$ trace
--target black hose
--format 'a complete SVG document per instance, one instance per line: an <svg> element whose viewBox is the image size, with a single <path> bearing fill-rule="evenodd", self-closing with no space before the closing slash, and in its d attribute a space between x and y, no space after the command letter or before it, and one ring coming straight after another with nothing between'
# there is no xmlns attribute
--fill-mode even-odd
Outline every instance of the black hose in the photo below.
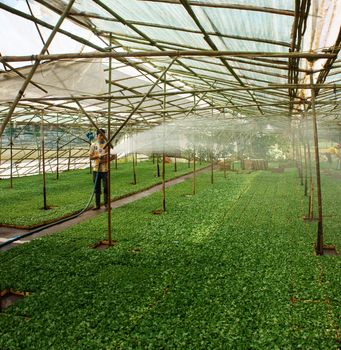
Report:
<svg viewBox="0 0 341 350"><path fill-rule="evenodd" d="M2 243L0 243L0 248L1 248L18 240L34 234L43 230L47 228L52 227L61 223L68 221L77 217L84 213L89 207L94 195L98 179L100 164L98 166L97 173L94 184L93 190L89 200L86 205L81 211L77 213L62 219L55 221L55 222L44 225L30 231L17 236L13 237Z"/></svg>

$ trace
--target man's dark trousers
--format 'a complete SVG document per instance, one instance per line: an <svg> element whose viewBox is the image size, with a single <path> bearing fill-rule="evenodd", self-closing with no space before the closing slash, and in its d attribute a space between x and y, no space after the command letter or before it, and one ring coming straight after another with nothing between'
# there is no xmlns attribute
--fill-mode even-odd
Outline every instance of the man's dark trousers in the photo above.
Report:
<svg viewBox="0 0 341 350"><path fill-rule="evenodd" d="M108 188L107 183L108 185L107 178L107 172L99 172L95 188L96 207L100 207L100 196L102 192L101 191L101 181L103 182L104 198L104 202L106 206L107 204L107 196ZM97 175L97 172L94 171L93 174L93 182L95 183Z"/></svg>

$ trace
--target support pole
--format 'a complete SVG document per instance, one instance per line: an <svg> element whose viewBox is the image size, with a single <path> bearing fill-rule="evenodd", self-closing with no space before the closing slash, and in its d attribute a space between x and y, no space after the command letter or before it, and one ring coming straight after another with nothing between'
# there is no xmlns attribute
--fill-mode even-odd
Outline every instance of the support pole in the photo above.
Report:
<svg viewBox="0 0 341 350"><path fill-rule="evenodd" d="M10 126L10 187L12 190L13 186L13 123L11 123Z"/></svg>
<svg viewBox="0 0 341 350"><path fill-rule="evenodd" d="M192 195L195 195L196 193L196 152L195 147L194 145L193 156L193 172L192 189ZM196 115L196 113L195 108L197 104L196 101L196 94L194 94L193 97L193 106L192 110L194 110L194 115ZM195 146L195 141L193 138L193 142Z"/></svg>
<svg viewBox="0 0 341 350"><path fill-rule="evenodd" d="M314 202L314 186L312 170L312 160L310 148L310 143L308 139L307 140L307 151L308 157L309 177L309 189L310 187L309 194L308 212L308 216L309 220L313 220Z"/></svg>
<svg viewBox="0 0 341 350"><path fill-rule="evenodd" d="M57 135L56 150L56 179L59 180L59 138Z"/></svg>
<svg viewBox="0 0 341 350"><path fill-rule="evenodd" d="M71 161L72 150L71 149L71 142L69 146L68 162L68 169L66 170L70 171Z"/></svg>
<svg viewBox="0 0 341 350"><path fill-rule="evenodd" d="M174 172L177 172L177 158L175 155L174 160Z"/></svg>
<svg viewBox="0 0 341 350"><path fill-rule="evenodd" d="M132 158L133 174L133 185L136 185L137 181L136 180L136 169L135 164L136 166L135 159L135 153L132 153Z"/></svg>
<svg viewBox="0 0 341 350"><path fill-rule="evenodd" d="M302 146L300 134L300 130L298 128L298 140L297 144L298 148L299 162L299 167L300 181L300 185L302 186L304 185L303 178L303 169L302 152Z"/></svg>
<svg viewBox="0 0 341 350"><path fill-rule="evenodd" d="M213 151L211 154L211 183L212 185L214 181L213 172Z"/></svg>
<svg viewBox="0 0 341 350"><path fill-rule="evenodd" d="M38 67L40 63L40 59L36 59L31 69L12 104L6 117L1 126L0 131L0 136L2 135L7 124L10 120L14 112L16 107L19 102L32 78ZM65 8L62 14L42 49L40 55L45 54L54 37L62 24L65 18L68 14L75 0L70 0L68 4Z"/></svg>
<svg viewBox="0 0 341 350"><path fill-rule="evenodd" d="M0 165L1 167L2 159L2 136L0 136Z"/></svg>
<svg viewBox="0 0 341 350"><path fill-rule="evenodd" d="M306 141L305 137L302 137L304 150L304 196L307 196L308 194L308 173L307 156L307 150Z"/></svg>
<svg viewBox="0 0 341 350"><path fill-rule="evenodd" d="M111 225L111 172L110 165L111 147L107 147L107 170L108 168L107 177L107 197L106 201L107 205L108 239L108 246L112 246ZM108 102L108 116L107 127L108 139L110 139L111 135L111 99L109 99ZM111 84L112 78L112 59L110 56L109 61L109 73L108 92L109 96L111 96L112 90ZM109 45L111 48L111 32L110 35L110 40Z"/></svg>
<svg viewBox="0 0 341 350"><path fill-rule="evenodd" d="M162 209L164 213L166 210L166 201L165 182L165 130L166 110L166 72L164 75L164 88L163 107L163 146L162 165Z"/></svg>
<svg viewBox="0 0 341 350"><path fill-rule="evenodd" d="M226 160L225 156L223 160L224 172L224 177L226 180L227 175L226 177Z"/></svg>
<svg viewBox="0 0 341 350"><path fill-rule="evenodd" d="M44 111L42 111L41 114L41 149L42 165L43 185L43 209L45 210L49 209L47 207L47 200L46 185L46 181L45 162L45 151L44 147L45 143L44 136Z"/></svg>
<svg viewBox="0 0 341 350"><path fill-rule="evenodd" d="M196 193L196 152L194 148L193 157L193 175L192 190L192 194L195 195Z"/></svg>
<svg viewBox="0 0 341 350"><path fill-rule="evenodd" d="M58 113L57 116L57 132L56 149L56 179L59 180L59 144L60 140L59 137L59 128L58 124L59 120L58 119Z"/></svg>
<svg viewBox="0 0 341 350"><path fill-rule="evenodd" d="M323 250L323 227L322 204L322 194L321 187L320 168L319 155L318 136L317 123L315 105L315 93L313 76L313 72L310 73L311 95L311 104L313 120L314 144L315 157L316 179L317 192L318 214L318 226L316 248L316 255L323 255L324 251Z"/></svg>

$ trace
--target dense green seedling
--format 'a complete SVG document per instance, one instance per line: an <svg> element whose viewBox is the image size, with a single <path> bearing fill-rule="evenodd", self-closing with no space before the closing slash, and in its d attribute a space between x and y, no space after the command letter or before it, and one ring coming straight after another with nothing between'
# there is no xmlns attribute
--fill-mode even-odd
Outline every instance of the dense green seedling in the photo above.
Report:
<svg viewBox="0 0 341 350"><path fill-rule="evenodd" d="M84 208L93 190L92 177L89 173L89 169L65 172L60 175L60 179L56 180L56 174L47 174L47 204L52 208L48 210L43 210L42 176L37 175L22 178L14 179L14 189L9 189L9 180L0 180L0 200L1 204L0 219L0 224L8 224L26 226L34 225L46 222L78 211ZM132 163L125 163L119 164L117 170L112 169L112 183L111 190L113 199L138 191L161 182L161 177L156 177L156 165L149 161L139 163L136 167L137 177L137 184L133 186ZM187 163L177 163L178 171L174 173L174 164L166 164L166 180L186 173L192 171L192 168L188 168ZM204 164L198 166L200 169Z"/></svg>
<svg viewBox="0 0 341 350"><path fill-rule="evenodd" d="M190 180L167 190L167 214L153 217L149 212L160 207L161 201L160 193L113 211L113 237L119 241L118 245L106 251L90 250L88 245L106 237L106 215L86 222L55 235L36 240L2 254L0 268L1 288L13 287L32 291L32 295L0 315L0 348L11 349L51 348L56 349L300 349L339 349L336 339L341 305L340 259L333 257L317 257L312 253L317 224L302 222L302 215L307 204L295 170L280 174L262 172L238 175L229 173L228 179L224 179L222 173L216 175L214 186L209 184L210 174L199 175L197 196L189 196L191 185ZM331 178L323 177L325 212L332 212L335 205L340 205L340 186ZM332 225L326 221L326 238L341 248L339 219Z"/></svg>

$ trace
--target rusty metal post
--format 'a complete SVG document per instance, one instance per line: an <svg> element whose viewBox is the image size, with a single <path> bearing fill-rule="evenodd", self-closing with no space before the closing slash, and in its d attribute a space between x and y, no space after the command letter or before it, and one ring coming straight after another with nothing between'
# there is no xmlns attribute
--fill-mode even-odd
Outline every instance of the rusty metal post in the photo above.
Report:
<svg viewBox="0 0 341 350"><path fill-rule="evenodd" d="M162 165L162 209L164 213L166 210L166 201L165 182L165 127L166 107L166 72L164 75L164 87L163 106L163 146Z"/></svg>
<svg viewBox="0 0 341 350"><path fill-rule="evenodd" d="M313 220L314 204L314 184L312 170L312 164L310 147L310 143L308 139L307 140L307 151L308 157L309 177L309 189L310 187L309 194L308 212L308 216L309 220Z"/></svg>
<svg viewBox="0 0 341 350"><path fill-rule="evenodd" d="M107 166L108 170L107 175L107 197L106 201L107 205L107 210L108 242L108 246L112 246L111 213L111 174L110 163L111 149L110 144L108 148L107 146ZM111 135L111 100L109 97L108 102L108 117L107 126L108 138L110 141ZM111 84L112 78L112 59L110 56L109 61L109 70L108 95L111 96L112 90ZM109 45L111 47L112 38L112 34L110 32Z"/></svg>
<svg viewBox="0 0 341 350"><path fill-rule="evenodd" d="M228 177L226 175L226 160L225 156L223 160L224 172L224 178Z"/></svg>
<svg viewBox="0 0 341 350"><path fill-rule="evenodd" d="M137 181L136 180L136 169L135 164L136 166L135 159L136 154L134 153L132 153L132 158L133 174L133 185L136 185Z"/></svg>
<svg viewBox="0 0 341 350"><path fill-rule="evenodd" d="M323 250L323 228L322 193L321 188L320 167L319 154L318 137L317 122L315 106L315 93L313 76L313 72L310 72L311 96L311 104L313 120L314 144L315 157L316 179L317 194L318 212L318 228L317 232L316 253L318 255L323 255L324 251Z"/></svg>
<svg viewBox="0 0 341 350"><path fill-rule="evenodd" d="M59 180L59 138L57 135L56 150L56 179Z"/></svg>
<svg viewBox="0 0 341 350"><path fill-rule="evenodd" d="M214 181L213 172L213 152L212 150L211 157L211 183L212 185Z"/></svg>
<svg viewBox="0 0 341 350"><path fill-rule="evenodd" d="M303 176L303 169L302 152L302 139L300 134L300 130L298 128L298 143L297 141L298 149L299 163L299 167L300 185L302 186L304 185Z"/></svg>
<svg viewBox="0 0 341 350"><path fill-rule="evenodd" d="M68 166L67 170L70 171L71 163L72 150L71 149L71 142L69 146L68 162Z"/></svg>
<svg viewBox="0 0 341 350"><path fill-rule="evenodd" d="M42 165L43 185L43 197L44 207L43 205L44 210L47 210L47 200L46 185L46 181L45 162L45 146L44 127L44 111L42 111L41 114L41 149Z"/></svg>
<svg viewBox="0 0 341 350"><path fill-rule="evenodd" d="M193 175L192 190L192 194L195 195L196 193L196 152L194 148L193 157Z"/></svg>
<svg viewBox="0 0 341 350"><path fill-rule="evenodd" d="M13 123L11 123L10 126L10 187L12 190L13 186Z"/></svg>
<svg viewBox="0 0 341 350"><path fill-rule="evenodd" d="M308 194L308 174L307 157L307 152L306 141L303 137L304 156L304 196L307 196Z"/></svg>
<svg viewBox="0 0 341 350"><path fill-rule="evenodd" d="M56 149L56 179L59 180L59 140L60 142L59 136L59 132L58 121L59 123L58 117L58 113L57 116L57 132Z"/></svg>
<svg viewBox="0 0 341 350"><path fill-rule="evenodd" d="M193 173L192 190L192 195L195 195L196 193L196 151L194 146L193 157ZM196 94L194 94L193 97L193 106L192 110L194 110L194 114L195 116L196 112L194 109L195 109L196 103Z"/></svg>

